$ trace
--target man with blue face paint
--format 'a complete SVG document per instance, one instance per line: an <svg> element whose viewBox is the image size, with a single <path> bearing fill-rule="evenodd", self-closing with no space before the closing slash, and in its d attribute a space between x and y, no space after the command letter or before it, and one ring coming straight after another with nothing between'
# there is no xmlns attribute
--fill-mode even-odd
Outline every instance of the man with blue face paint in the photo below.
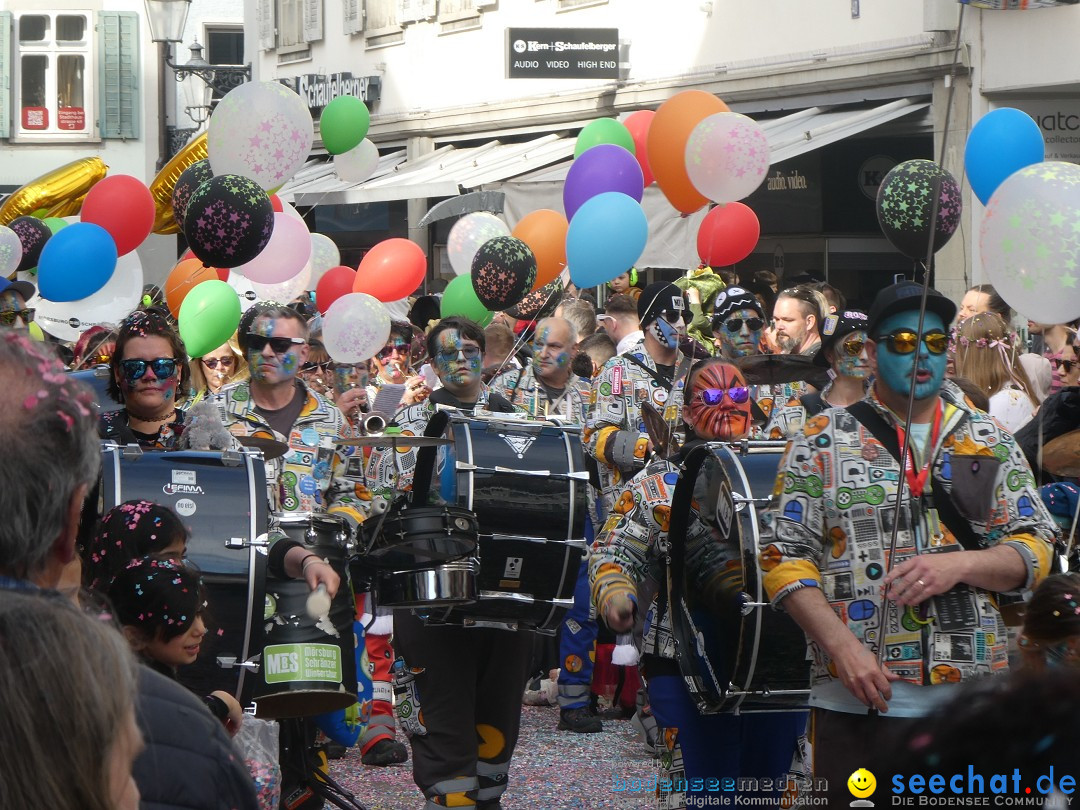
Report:
<svg viewBox="0 0 1080 810"><path fill-rule="evenodd" d="M1007 633L993 594L1030 589L1050 572L1056 530L1033 485L1033 477L1014 439L986 414L969 409L960 390L945 378L947 327L955 315L955 304L934 290L928 290L925 317L919 330L922 286L903 281L880 292L868 316L866 351L875 380L865 399L846 408L831 408L809 419L785 451L771 504L764 517L759 560L767 593L774 606L788 611L807 633L813 657L811 692L814 777L828 779L830 804L850 801L846 780L858 768L950 698L965 680L1008 671ZM908 397L914 381L911 421L907 425Z"/></svg>

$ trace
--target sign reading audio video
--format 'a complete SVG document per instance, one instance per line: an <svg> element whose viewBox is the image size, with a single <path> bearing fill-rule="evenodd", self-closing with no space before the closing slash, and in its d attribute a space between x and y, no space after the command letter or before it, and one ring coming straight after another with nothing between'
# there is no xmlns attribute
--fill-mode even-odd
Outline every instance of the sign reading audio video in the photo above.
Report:
<svg viewBox="0 0 1080 810"><path fill-rule="evenodd" d="M610 28L566 29L554 28L508 28L508 77L513 78L563 78L567 79L618 78L619 64L618 29Z"/></svg>

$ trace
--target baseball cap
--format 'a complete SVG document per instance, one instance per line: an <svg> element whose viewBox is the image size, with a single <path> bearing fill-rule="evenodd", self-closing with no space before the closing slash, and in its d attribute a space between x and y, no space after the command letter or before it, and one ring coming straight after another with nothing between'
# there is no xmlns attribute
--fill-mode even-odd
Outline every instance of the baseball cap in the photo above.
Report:
<svg viewBox="0 0 1080 810"><path fill-rule="evenodd" d="M882 322L895 313L919 309L923 286L912 281L902 281L881 290L875 298L869 313L869 322L866 328L871 338L877 338L876 332ZM929 288L927 292L926 310L939 315L946 326L950 325L956 314L957 308L954 302L933 288Z"/></svg>
<svg viewBox="0 0 1080 810"><path fill-rule="evenodd" d="M0 293L12 290L21 296L25 302L35 295L36 291L36 287L28 281L10 281L0 277Z"/></svg>
<svg viewBox="0 0 1080 810"><path fill-rule="evenodd" d="M814 365L827 368L831 365L826 356L826 351L837 343L840 339L853 332L868 329L868 315L858 310L846 310L839 313L832 313L826 316L822 323L821 330L821 346L813 358Z"/></svg>
<svg viewBox="0 0 1080 810"><path fill-rule="evenodd" d="M760 302L754 294L740 286L730 286L718 292L714 299L713 314L711 323L713 331L733 312L743 309L754 309L764 320L764 314Z"/></svg>
<svg viewBox="0 0 1080 810"><path fill-rule="evenodd" d="M682 291L673 283L660 281L649 285L642 293L638 301L638 312L640 324L643 328L659 317L662 312L667 311L672 312L676 311L683 312L687 309Z"/></svg>

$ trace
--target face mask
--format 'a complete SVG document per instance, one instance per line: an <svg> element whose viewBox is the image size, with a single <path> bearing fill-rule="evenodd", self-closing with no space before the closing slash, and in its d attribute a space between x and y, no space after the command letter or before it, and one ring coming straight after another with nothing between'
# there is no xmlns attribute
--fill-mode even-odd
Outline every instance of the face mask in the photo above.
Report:
<svg viewBox="0 0 1080 810"><path fill-rule="evenodd" d="M887 340L876 340L876 355L877 375L883 384L896 394L906 397L909 392L912 375L922 372L924 379L916 383L915 398L921 400L937 395L944 380L947 361L947 352L937 354L930 352L924 339L919 339L913 351L906 353L894 351ZM919 316L918 311L906 311L892 315L879 325L876 333L878 337L901 331L917 332ZM944 332L944 323L936 313L927 312L924 319L923 336L933 332Z"/></svg>
<svg viewBox="0 0 1080 810"><path fill-rule="evenodd" d="M662 346L673 349L678 349L680 335L685 331L685 325L680 313L678 320L673 323L668 323L663 314L650 323L649 328L650 332Z"/></svg>
<svg viewBox="0 0 1080 810"><path fill-rule="evenodd" d="M741 438L749 432L751 403L744 378L734 367L725 363L713 363L700 371L693 379L692 389L687 396L687 421L692 425L697 436L709 440L732 440Z"/></svg>

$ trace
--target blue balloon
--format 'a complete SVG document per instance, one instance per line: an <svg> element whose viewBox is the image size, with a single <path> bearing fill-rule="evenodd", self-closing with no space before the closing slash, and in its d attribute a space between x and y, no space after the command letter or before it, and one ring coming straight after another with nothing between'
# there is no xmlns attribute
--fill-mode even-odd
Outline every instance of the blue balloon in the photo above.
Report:
<svg viewBox="0 0 1080 810"><path fill-rule="evenodd" d="M990 112L981 118L972 129L967 140L964 159L966 173L973 192L984 205L988 204L990 197L1005 179L1017 171L1030 165L1043 162L1045 155L1045 143L1041 129L1031 117L1022 111L1011 108L1000 108Z"/></svg>
<svg viewBox="0 0 1080 810"><path fill-rule="evenodd" d="M116 267L118 255L116 245L111 235L105 229L95 224L78 222L62 229L50 237L42 251L38 263L38 289L43 298L56 302L70 302L85 299L100 290L110 279Z"/></svg>
<svg viewBox="0 0 1080 810"><path fill-rule="evenodd" d="M582 204L570 224L566 237L567 260L572 282L580 288L594 287L612 280L635 265L642 253L648 240L648 224L646 216L639 203L633 198L618 192L605 192L593 197Z"/></svg>
<svg viewBox="0 0 1080 810"><path fill-rule="evenodd" d="M563 197L565 216L571 221L584 202L599 194L607 192L618 192L631 197L638 202L642 199L644 183L643 172L635 156L624 147L612 144L600 144L586 150L572 163L564 183Z"/></svg>

